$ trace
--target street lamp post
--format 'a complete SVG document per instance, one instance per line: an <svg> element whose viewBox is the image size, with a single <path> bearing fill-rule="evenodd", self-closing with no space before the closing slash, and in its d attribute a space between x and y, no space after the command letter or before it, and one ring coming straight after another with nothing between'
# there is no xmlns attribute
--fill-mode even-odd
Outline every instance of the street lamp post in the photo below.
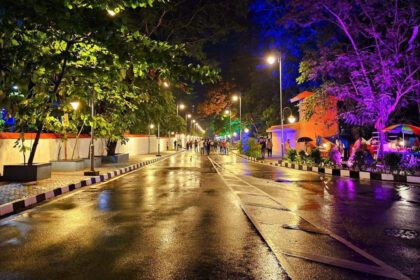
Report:
<svg viewBox="0 0 420 280"><path fill-rule="evenodd" d="M232 96L233 101L238 101L239 99L239 113L240 127L239 140L241 143L242 139L242 119L241 114L242 116L241 101L241 96L240 94L238 95L233 95L233 98Z"/></svg>
<svg viewBox="0 0 420 280"><path fill-rule="evenodd" d="M268 56L267 59L267 63L271 65L275 64L277 60L277 62L279 66L279 85L280 105L280 109L281 127L281 156L283 159L284 155L284 122L282 114L283 110L283 106L282 87L282 64L281 55L280 53L277 57L272 55Z"/></svg>
<svg viewBox="0 0 420 280"><path fill-rule="evenodd" d="M99 175L99 171L95 171L94 166L94 120L95 112L94 108L95 100L95 92L94 90L92 95L91 102L91 116L92 120L91 131L90 153L90 169L89 171L85 171L84 174L86 176L97 176Z"/></svg>
<svg viewBox="0 0 420 280"><path fill-rule="evenodd" d="M232 139L231 134L232 136L231 120L231 115L232 111L230 110L225 110L225 113L226 115L229 114L229 133L230 141L232 144Z"/></svg>
<svg viewBox="0 0 420 280"><path fill-rule="evenodd" d="M148 154L150 154L150 137L151 129L155 128L154 127L154 124L150 124L148 127Z"/></svg>
<svg viewBox="0 0 420 280"><path fill-rule="evenodd" d="M190 133L193 134L193 123L194 125L196 121L193 119L192 121L191 119L190 126Z"/></svg>
<svg viewBox="0 0 420 280"><path fill-rule="evenodd" d="M161 156L160 151L160 124L159 122L157 127L158 133L158 152L156 156L159 157Z"/></svg>
<svg viewBox="0 0 420 280"><path fill-rule="evenodd" d="M285 114L284 112L288 110L290 111L290 114L288 118L287 118L289 123L294 123L296 121L296 117L293 116L293 112L292 112L291 108L287 107L285 107L282 112L282 117L283 119Z"/></svg>
<svg viewBox="0 0 420 280"><path fill-rule="evenodd" d="M185 109L185 105L181 103L182 104L177 104L176 107L176 111L177 117L179 115L179 111Z"/></svg>
<svg viewBox="0 0 420 280"><path fill-rule="evenodd" d="M185 119L186 117L186 133L188 133L188 119L189 119L193 116L190 114L186 114Z"/></svg>

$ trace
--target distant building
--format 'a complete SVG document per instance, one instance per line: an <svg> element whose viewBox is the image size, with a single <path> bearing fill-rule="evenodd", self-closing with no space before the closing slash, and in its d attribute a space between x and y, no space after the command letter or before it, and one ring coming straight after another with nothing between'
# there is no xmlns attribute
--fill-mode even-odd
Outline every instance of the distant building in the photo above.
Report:
<svg viewBox="0 0 420 280"><path fill-rule="evenodd" d="M300 93L289 101L292 103L298 102L299 114L298 122L291 124L287 124L287 115L284 116L284 139L285 143L289 138L291 148L301 150L305 150L305 143L298 143L297 140L302 137L310 137L313 141L309 142L308 145L314 147L328 142L325 138L337 135L339 131L337 116L337 105L335 100L331 96L327 102L324 102L329 106L316 106L315 111L308 120L305 117L305 104L301 102L315 93L305 91ZM281 125L273 125L266 132L272 133L273 149L273 155L280 156L281 154Z"/></svg>

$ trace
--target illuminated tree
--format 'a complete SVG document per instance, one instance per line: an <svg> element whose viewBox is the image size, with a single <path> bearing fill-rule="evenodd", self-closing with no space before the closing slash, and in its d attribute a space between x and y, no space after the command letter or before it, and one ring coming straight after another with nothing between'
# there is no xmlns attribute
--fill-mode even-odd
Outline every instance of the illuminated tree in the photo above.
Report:
<svg viewBox="0 0 420 280"><path fill-rule="evenodd" d="M304 27L316 24L328 22L336 26L341 32L341 39L333 41L320 47L317 51L309 53L301 64L299 82L312 81L320 81L323 85L317 93L335 96L344 103L340 116L346 123L358 125L373 125L380 133L380 148L378 156L382 158L384 138L382 131L387 124L391 115L399 108L407 106L411 102L418 102L420 98L420 81L419 77L420 63L418 48L419 17L414 1L385 1L375 0L365 1L337 0L316 1L298 0L289 2L287 14L282 20L287 24L291 22Z"/></svg>

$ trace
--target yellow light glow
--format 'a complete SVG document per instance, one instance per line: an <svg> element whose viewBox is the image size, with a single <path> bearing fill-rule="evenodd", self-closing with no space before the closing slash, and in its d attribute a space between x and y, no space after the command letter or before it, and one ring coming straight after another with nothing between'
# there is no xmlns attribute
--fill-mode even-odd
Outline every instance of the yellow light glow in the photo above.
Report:
<svg viewBox="0 0 420 280"><path fill-rule="evenodd" d="M247 128L245 128L244 131L245 133L249 133L249 129Z"/></svg>
<svg viewBox="0 0 420 280"><path fill-rule="evenodd" d="M111 10L107 10L107 13L112 17L114 17L117 13L115 11Z"/></svg>
<svg viewBox="0 0 420 280"><path fill-rule="evenodd" d="M235 102L239 100L239 96L237 95L233 95L232 98L233 102L234 100Z"/></svg>
<svg viewBox="0 0 420 280"><path fill-rule="evenodd" d="M184 104L180 104L179 107L180 111L181 110L185 109L185 105Z"/></svg>
<svg viewBox="0 0 420 280"><path fill-rule="evenodd" d="M71 107L72 105L73 110L77 110L80 104L80 103L76 101L74 102L70 102Z"/></svg>
<svg viewBox="0 0 420 280"><path fill-rule="evenodd" d="M295 123L296 119L293 115L290 115L288 118L289 123Z"/></svg>
<svg viewBox="0 0 420 280"><path fill-rule="evenodd" d="M272 55L271 55L267 57L266 60L268 64L273 65L276 61L276 57Z"/></svg>
<svg viewBox="0 0 420 280"><path fill-rule="evenodd" d="M149 128L152 129L154 128L154 124L150 124Z"/></svg>
<svg viewBox="0 0 420 280"><path fill-rule="evenodd" d="M165 88L169 88L170 84L166 81L165 82L164 80L163 85Z"/></svg>

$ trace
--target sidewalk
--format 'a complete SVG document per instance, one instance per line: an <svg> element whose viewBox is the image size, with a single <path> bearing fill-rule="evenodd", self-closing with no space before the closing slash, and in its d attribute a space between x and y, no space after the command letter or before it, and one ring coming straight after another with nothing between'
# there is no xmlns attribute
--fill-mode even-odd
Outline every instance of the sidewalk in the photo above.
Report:
<svg viewBox="0 0 420 280"><path fill-rule="evenodd" d="M27 198L34 197L54 190L72 185L72 184L80 186L82 181L90 179L95 177L85 176L83 174L85 170L73 172L52 172L51 178L43 180L30 184L26 183L8 182L0 182L0 207L4 206L6 204L11 204L19 200L23 200ZM132 170L137 169L132 166L141 163L151 163L175 154L175 151L162 152L162 157L156 157L156 154L141 155L131 156L128 162L124 163L109 164L105 164L95 169L100 172L100 175L113 174L113 176L105 176L99 180L93 180L96 182L87 183L86 185L108 179L114 176L122 174L130 170L115 172L118 170L123 170L128 167ZM5 214L4 213L0 213L0 217Z"/></svg>

